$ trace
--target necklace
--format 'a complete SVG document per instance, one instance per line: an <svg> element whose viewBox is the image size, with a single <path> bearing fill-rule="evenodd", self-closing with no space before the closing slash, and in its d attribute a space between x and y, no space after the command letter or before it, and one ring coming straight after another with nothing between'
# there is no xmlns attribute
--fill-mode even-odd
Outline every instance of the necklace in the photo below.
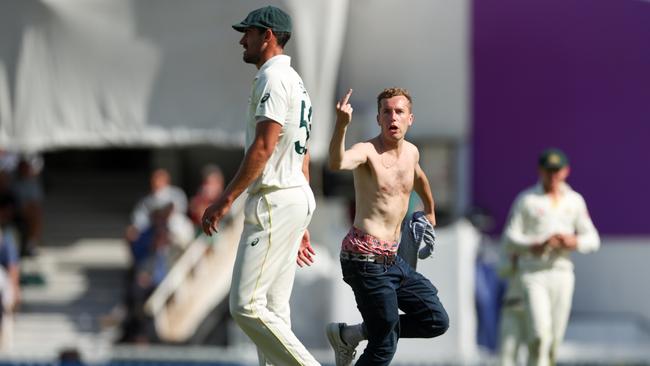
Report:
<svg viewBox="0 0 650 366"><path fill-rule="evenodd" d="M398 160L397 156L392 157L391 158L389 153L387 153L384 147L383 141L382 141L380 137L379 141L381 150L380 155L380 159L381 163L384 168L388 169L394 166Z"/></svg>

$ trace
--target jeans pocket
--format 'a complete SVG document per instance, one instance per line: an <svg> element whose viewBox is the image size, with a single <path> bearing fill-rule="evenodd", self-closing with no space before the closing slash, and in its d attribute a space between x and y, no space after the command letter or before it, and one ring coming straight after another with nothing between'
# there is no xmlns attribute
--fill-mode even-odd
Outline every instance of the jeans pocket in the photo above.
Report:
<svg viewBox="0 0 650 366"><path fill-rule="evenodd" d="M364 277L375 277L380 276L384 274L388 271L388 267L384 264L377 263L371 262L359 262L360 266L359 271L360 275Z"/></svg>

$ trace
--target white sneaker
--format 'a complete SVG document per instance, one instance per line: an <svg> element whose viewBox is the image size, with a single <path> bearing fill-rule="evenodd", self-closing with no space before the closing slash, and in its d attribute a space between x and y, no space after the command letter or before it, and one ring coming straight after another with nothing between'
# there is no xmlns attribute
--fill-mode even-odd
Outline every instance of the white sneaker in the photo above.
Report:
<svg viewBox="0 0 650 366"><path fill-rule="evenodd" d="M330 323L326 328L326 334L329 342L335 354L335 362L336 366L351 366L356 354L356 345L349 345L342 340L341 335L341 328L348 325L345 323Z"/></svg>

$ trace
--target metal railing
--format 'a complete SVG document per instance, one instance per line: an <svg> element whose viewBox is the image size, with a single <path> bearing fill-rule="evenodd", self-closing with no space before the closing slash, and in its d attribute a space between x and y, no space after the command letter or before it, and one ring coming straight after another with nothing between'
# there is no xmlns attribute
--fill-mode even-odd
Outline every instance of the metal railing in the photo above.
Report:
<svg viewBox="0 0 650 366"><path fill-rule="evenodd" d="M243 203L233 205L230 219L225 222L218 234L212 237L208 237L202 234L196 238L174 264L171 270L145 303L145 311L153 317L156 331L161 340L167 342L178 343L187 341L192 336L209 313L222 301L228 296L234 262L237 250L237 246L243 225Z"/></svg>

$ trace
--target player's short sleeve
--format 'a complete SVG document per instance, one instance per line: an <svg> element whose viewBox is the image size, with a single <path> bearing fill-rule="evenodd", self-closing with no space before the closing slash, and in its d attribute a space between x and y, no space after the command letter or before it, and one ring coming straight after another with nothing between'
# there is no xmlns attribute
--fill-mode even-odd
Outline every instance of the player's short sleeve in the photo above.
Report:
<svg viewBox="0 0 650 366"><path fill-rule="evenodd" d="M256 107L255 118L258 122L262 120L270 119L282 125L285 125L289 101L289 91L279 75L270 74L259 86L258 92L260 96L259 101Z"/></svg>

